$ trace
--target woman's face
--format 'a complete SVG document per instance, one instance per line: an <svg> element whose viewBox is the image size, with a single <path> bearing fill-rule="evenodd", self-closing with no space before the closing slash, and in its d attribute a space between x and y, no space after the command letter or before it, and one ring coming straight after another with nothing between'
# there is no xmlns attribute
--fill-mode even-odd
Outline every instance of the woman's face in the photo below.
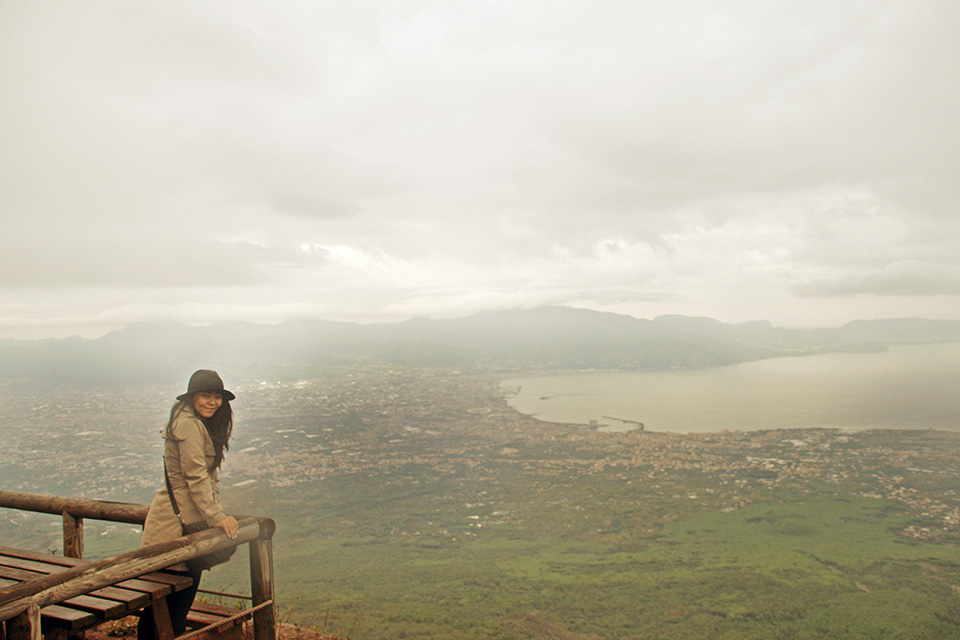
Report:
<svg viewBox="0 0 960 640"><path fill-rule="evenodd" d="M201 391L196 394L193 401L193 408L196 413L203 418L211 418L221 406L223 401L221 393L213 391Z"/></svg>

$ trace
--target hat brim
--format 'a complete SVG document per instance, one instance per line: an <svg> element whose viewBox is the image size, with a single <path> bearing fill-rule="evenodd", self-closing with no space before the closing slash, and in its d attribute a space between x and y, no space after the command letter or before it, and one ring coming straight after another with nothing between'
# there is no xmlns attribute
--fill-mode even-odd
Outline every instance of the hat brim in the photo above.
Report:
<svg viewBox="0 0 960 640"><path fill-rule="evenodd" d="M226 401L233 401L236 397L233 393L227 390L209 389L200 389L193 392L189 392L182 394L176 398L178 401L182 401L186 399L193 393L198 393L204 391L211 391L216 392L221 394L222 398Z"/></svg>

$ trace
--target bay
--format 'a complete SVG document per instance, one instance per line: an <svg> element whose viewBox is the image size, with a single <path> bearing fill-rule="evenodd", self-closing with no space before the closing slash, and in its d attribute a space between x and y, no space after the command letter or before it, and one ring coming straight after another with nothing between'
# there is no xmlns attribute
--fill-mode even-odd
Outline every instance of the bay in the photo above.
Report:
<svg viewBox="0 0 960 640"><path fill-rule="evenodd" d="M547 422L591 424L601 430L627 430L636 426L619 420L642 422L646 430L684 433L815 427L850 429L878 428L960 430L960 342L916 345L894 345L885 353L850 353L770 359L717 368L661 371L596 371L516 377L501 382L512 408Z"/></svg>

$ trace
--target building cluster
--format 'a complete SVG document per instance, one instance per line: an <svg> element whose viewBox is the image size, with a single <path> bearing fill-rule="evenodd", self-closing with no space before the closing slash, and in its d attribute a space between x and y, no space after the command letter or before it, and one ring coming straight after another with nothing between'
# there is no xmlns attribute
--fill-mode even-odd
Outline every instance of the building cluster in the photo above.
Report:
<svg viewBox="0 0 960 640"><path fill-rule="evenodd" d="M313 380L248 384L237 388L235 437L221 476L225 486L262 486L277 489L345 477L383 478L385 482L414 486L430 482L483 488L465 491L462 509L466 527L502 526L522 520L522 504L509 484L520 484L536 490L559 486L557 501L572 500L561 491L598 478L608 478L623 502L684 500L729 512L769 496L774 490L842 489L864 497L898 501L915 512L918 519L904 533L917 539L960 532L960 501L955 490L960 472L960 434L924 431L778 430L681 434L648 431L602 432L587 425L551 424L518 414L508 406L496 376L355 366ZM25 397L3 398L1 429L5 445L0 452L0 485L9 489L143 502L161 485L160 432L167 408L162 397L151 403L136 402L135 392L51 394L46 390L43 402ZM596 513L583 504L584 514Z"/></svg>

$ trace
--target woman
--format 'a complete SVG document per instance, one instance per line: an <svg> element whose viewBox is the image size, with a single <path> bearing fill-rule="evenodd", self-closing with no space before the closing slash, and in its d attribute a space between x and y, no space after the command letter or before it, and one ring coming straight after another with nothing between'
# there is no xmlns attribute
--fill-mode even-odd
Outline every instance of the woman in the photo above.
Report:
<svg viewBox="0 0 960 640"><path fill-rule="evenodd" d="M239 528L235 518L224 513L219 502L218 472L229 444L232 428L233 416L230 403L236 396L226 390L220 376L212 370L198 370L190 377L187 393L178 396L163 433L165 444L163 457L167 481L154 496L145 521L141 547L182 537L181 522L175 512L169 496L172 491L183 522L188 524L204 521L212 527L220 527L230 538L236 538ZM189 569L181 563L170 568L186 573L194 579L192 587L171 594L166 598L174 634L185 633L187 615L192 605L199 583L201 571ZM141 615L138 630L139 640L154 640L155 632L152 609L148 608Z"/></svg>

